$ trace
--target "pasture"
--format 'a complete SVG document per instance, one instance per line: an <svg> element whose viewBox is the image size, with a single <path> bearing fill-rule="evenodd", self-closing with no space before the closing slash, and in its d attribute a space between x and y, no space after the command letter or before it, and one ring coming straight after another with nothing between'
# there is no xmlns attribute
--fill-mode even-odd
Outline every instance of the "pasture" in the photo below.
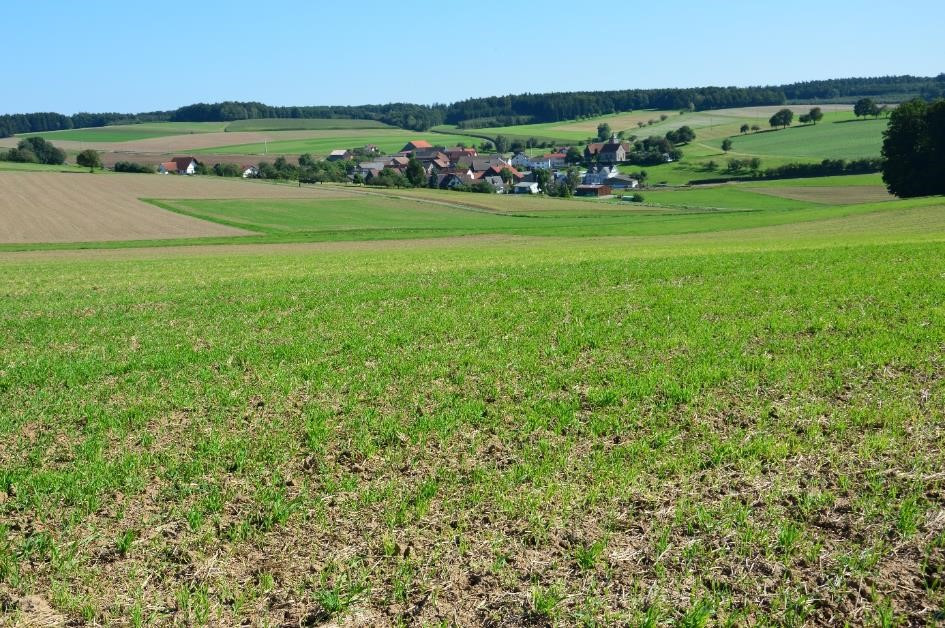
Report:
<svg viewBox="0 0 945 628"><path fill-rule="evenodd" d="M795 125L785 129L771 130L731 138L734 145L732 151L734 155L801 159L849 159L879 157L882 145L882 133L888 123L884 118L856 120L851 119L831 120L825 116L825 121L814 125ZM713 143L714 148L721 148L721 139Z"/></svg>

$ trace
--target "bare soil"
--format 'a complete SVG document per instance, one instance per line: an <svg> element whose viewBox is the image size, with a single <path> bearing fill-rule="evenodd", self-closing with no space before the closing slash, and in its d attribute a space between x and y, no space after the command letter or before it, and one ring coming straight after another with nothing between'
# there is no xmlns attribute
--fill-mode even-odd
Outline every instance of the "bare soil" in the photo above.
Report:
<svg viewBox="0 0 945 628"><path fill-rule="evenodd" d="M173 199L307 198L345 195L344 191L303 188L252 181L155 175L15 172L1 172L0 177L0 243L82 242L246 235L250 232L170 212L141 201L142 198Z"/></svg>
<svg viewBox="0 0 945 628"><path fill-rule="evenodd" d="M871 186L825 186L803 187L768 187L748 188L754 192L796 200L838 205L877 202L897 199L889 193L885 187L880 185Z"/></svg>

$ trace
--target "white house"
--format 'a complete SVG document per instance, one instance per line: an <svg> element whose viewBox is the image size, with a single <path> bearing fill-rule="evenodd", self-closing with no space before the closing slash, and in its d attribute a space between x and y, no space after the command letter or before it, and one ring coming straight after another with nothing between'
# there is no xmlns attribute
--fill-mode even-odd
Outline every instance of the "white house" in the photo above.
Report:
<svg viewBox="0 0 945 628"><path fill-rule="evenodd" d="M158 170L160 174L194 175L196 171L197 161L191 157L177 157L168 162L160 163Z"/></svg>
<svg viewBox="0 0 945 628"><path fill-rule="evenodd" d="M252 165L242 166L242 178L255 178L259 176L259 171L257 167Z"/></svg>
<svg viewBox="0 0 945 628"><path fill-rule="evenodd" d="M511 161L511 165L517 168L527 169L530 167L531 161L530 157L523 152L518 152L512 157Z"/></svg>

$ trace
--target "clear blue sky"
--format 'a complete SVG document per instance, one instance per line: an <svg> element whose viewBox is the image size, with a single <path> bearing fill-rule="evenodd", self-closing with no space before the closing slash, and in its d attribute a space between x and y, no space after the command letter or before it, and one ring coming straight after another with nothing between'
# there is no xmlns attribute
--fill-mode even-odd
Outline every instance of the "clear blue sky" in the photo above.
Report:
<svg viewBox="0 0 945 628"><path fill-rule="evenodd" d="M276 105L355 104L407 101L423 103L450 102L469 97L525 92L696 86L777 84L811 79L892 74L936 75L945 70L942 29L945 24L945 4L942 0L779 2L677 0L673 2L614 0L607 2L516 2L485 0L312 2L251 0L154 2L47 0L6 0L2 9L5 58L0 83L0 113L35 111L110 111L133 112L169 109L196 102L256 100Z"/></svg>

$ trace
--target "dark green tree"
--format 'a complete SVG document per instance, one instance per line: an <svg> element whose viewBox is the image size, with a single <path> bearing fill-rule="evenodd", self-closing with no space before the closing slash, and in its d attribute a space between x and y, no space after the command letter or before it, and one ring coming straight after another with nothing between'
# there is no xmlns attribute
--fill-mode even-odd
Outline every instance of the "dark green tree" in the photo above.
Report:
<svg viewBox="0 0 945 628"><path fill-rule="evenodd" d="M412 187L422 187L426 179L426 173L421 162L411 155L405 170L406 178Z"/></svg>
<svg viewBox="0 0 945 628"><path fill-rule="evenodd" d="M598 125L597 130L597 136L598 140L603 141L610 139L612 135L612 131L610 125L606 122Z"/></svg>
<svg viewBox="0 0 945 628"><path fill-rule="evenodd" d="M747 123L740 126L740 133L744 134L749 132L750 128L750 127Z"/></svg>
<svg viewBox="0 0 945 628"><path fill-rule="evenodd" d="M780 110L769 119L769 123L771 127L779 127L786 128L793 122L794 114L790 109L785 108Z"/></svg>
<svg viewBox="0 0 945 628"><path fill-rule="evenodd" d="M721 147L724 152L727 152L731 150L733 146L733 141L729 138L727 138L722 141Z"/></svg>
<svg viewBox="0 0 945 628"><path fill-rule="evenodd" d="M538 168L533 171L535 180L538 184L540 190L544 192L548 185L550 178L550 172L547 170Z"/></svg>
<svg viewBox="0 0 945 628"><path fill-rule="evenodd" d="M568 196L573 195L577 187L581 182L581 176L579 171L576 167L572 166L567 169L567 175L564 184L568 191Z"/></svg>
<svg viewBox="0 0 945 628"><path fill-rule="evenodd" d="M687 124L674 131L667 132L666 138L674 144L684 144L690 142L695 139L696 136L693 130Z"/></svg>
<svg viewBox="0 0 945 628"><path fill-rule="evenodd" d="M583 154L580 150L573 146L570 146L566 154L565 161L570 164L574 164L579 163L583 161Z"/></svg>
<svg viewBox="0 0 945 628"><path fill-rule="evenodd" d="M495 149L498 153L506 153L509 149L509 141L507 137L503 135L496 136L494 141Z"/></svg>
<svg viewBox="0 0 945 628"><path fill-rule="evenodd" d="M872 115L875 116L879 115L879 108L871 98L864 97L857 101L854 106L854 113L858 118Z"/></svg>
<svg viewBox="0 0 945 628"><path fill-rule="evenodd" d="M514 176L511 170L507 167L501 169L499 175L506 186L511 186L514 180Z"/></svg>
<svg viewBox="0 0 945 628"><path fill-rule="evenodd" d="M77 154L76 159L76 163L80 166L87 167L90 169L90 173L94 171L95 168L102 168L102 164L101 157L98 151L91 149L86 149Z"/></svg>
<svg viewBox="0 0 945 628"><path fill-rule="evenodd" d="M820 107L814 107L810 109L807 115L809 119L809 121L816 125L823 117L823 113Z"/></svg>
<svg viewBox="0 0 945 628"><path fill-rule="evenodd" d="M945 99L929 104L919 98L900 105L891 113L888 126L884 134L882 176L888 190L901 198L945 194Z"/></svg>

